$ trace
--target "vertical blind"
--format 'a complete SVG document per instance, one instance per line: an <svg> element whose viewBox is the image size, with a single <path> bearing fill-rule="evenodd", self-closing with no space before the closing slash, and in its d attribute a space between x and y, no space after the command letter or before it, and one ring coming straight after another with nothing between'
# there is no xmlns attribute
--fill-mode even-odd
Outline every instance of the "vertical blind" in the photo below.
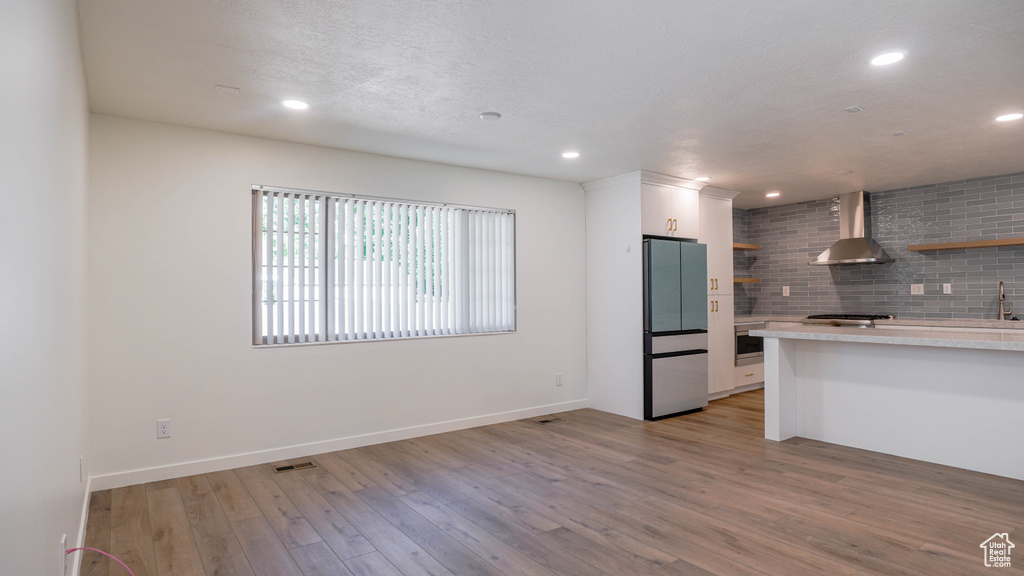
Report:
<svg viewBox="0 0 1024 576"><path fill-rule="evenodd" d="M514 211L410 202L402 200L339 195L309 191L253 187L253 344L281 344L360 340L511 331L515 329L515 216Z"/></svg>

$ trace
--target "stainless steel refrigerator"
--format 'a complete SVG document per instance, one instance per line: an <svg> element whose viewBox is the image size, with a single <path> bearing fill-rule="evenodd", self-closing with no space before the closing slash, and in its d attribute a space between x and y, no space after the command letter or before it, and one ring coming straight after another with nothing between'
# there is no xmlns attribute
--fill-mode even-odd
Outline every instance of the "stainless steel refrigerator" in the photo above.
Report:
<svg viewBox="0 0 1024 576"><path fill-rule="evenodd" d="M691 241L645 238L643 243L644 273L644 418L650 420L672 416L701 409L708 404L708 372L707 251L705 245Z"/></svg>

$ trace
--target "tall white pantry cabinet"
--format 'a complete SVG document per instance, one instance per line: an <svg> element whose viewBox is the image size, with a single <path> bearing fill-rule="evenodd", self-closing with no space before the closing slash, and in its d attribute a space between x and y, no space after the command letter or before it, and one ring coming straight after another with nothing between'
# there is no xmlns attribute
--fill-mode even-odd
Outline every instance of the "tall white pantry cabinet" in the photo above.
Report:
<svg viewBox="0 0 1024 576"><path fill-rule="evenodd" d="M734 387L735 339L733 295L733 247L732 200L737 193L706 187L700 192L699 205L700 232L697 241L707 245L708 259L709 378L708 391L712 399L724 396Z"/></svg>
<svg viewBox="0 0 1024 576"><path fill-rule="evenodd" d="M644 171L640 171L584 184L586 197L587 285L587 375L591 407L638 419L643 419L643 325L642 238L644 234L695 239L708 245L709 277L708 293L709 313L709 392L732 389L734 352L732 294L732 200L738 193L709 187L700 182Z"/></svg>

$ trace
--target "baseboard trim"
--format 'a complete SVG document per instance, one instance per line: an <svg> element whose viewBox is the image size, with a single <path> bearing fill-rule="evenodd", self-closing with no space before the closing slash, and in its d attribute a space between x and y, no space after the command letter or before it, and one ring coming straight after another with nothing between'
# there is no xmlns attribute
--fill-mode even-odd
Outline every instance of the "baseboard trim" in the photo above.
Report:
<svg viewBox="0 0 1024 576"><path fill-rule="evenodd" d="M90 477L90 490L103 490L260 464L382 443L401 440L527 418L589 407L588 399L566 402L405 428L259 451L102 475ZM83 523L86 517L88 503L87 499ZM84 524L80 534L84 535Z"/></svg>
<svg viewBox="0 0 1024 576"><path fill-rule="evenodd" d="M733 395L758 389L764 388L764 382L760 382L737 387L726 391L709 394L709 401L712 401L728 397Z"/></svg>
<svg viewBox="0 0 1024 576"><path fill-rule="evenodd" d="M86 479L86 485L84 494L79 527L77 537L74 544L69 546L69 548L80 548L85 546L84 538L85 540L89 508L92 490L92 477ZM79 576L81 569L83 552L79 552L69 557L68 563L71 569L70 576Z"/></svg>
<svg viewBox="0 0 1024 576"><path fill-rule="evenodd" d="M731 391L731 394L737 394L754 390L764 388L764 382L755 383L746 385L735 388Z"/></svg>

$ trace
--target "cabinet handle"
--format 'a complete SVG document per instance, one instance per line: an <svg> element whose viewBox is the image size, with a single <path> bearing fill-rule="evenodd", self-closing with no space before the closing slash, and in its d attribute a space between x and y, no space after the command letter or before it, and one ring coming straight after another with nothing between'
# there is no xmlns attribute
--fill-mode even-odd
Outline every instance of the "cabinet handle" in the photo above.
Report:
<svg viewBox="0 0 1024 576"><path fill-rule="evenodd" d="M668 219L667 220L667 232L671 232L672 230L672 219L670 218Z"/></svg>
<svg viewBox="0 0 1024 576"><path fill-rule="evenodd" d="M744 377L750 377L754 375L754 373L748 373L750 374L745 374Z"/></svg>
<svg viewBox="0 0 1024 576"><path fill-rule="evenodd" d="M672 230L674 231L678 231L678 224L677 219L673 219L672 218L673 226Z"/></svg>

